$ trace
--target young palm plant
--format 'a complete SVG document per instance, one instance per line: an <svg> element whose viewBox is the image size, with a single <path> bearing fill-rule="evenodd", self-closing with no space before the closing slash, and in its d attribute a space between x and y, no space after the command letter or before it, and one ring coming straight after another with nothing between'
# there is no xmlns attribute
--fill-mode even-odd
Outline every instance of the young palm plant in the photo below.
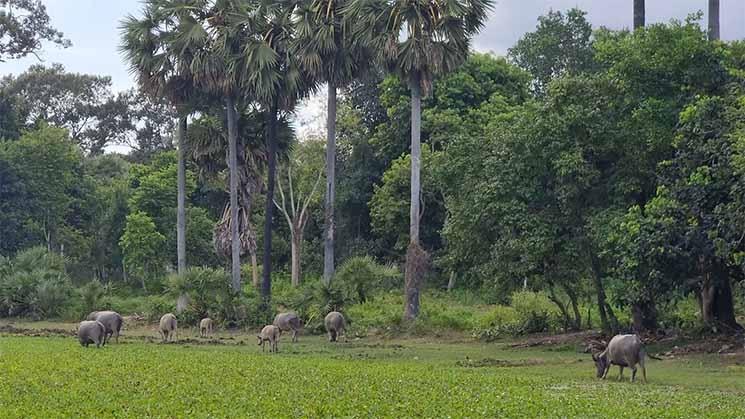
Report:
<svg viewBox="0 0 745 419"><path fill-rule="evenodd" d="M421 188L420 179L421 153L420 141L421 127L421 98L430 92L435 75L451 72L467 58L471 38L481 29L492 6L492 0L350 0L345 10L346 19L355 24L354 36L378 53L378 60L392 71L398 74L409 86L411 98L411 166L410 241L406 256L404 320L413 320L418 316L420 307L419 298L428 256L419 243L420 205Z"/></svg>
<svg viewBox="0 0 745 419"><path fill-rule="evenodd" d="M324 263L323 278L326 284L331 281L335 270L334 246L335 226L334 209L335 189L336 125L337 89L347 85L369 66L372 57L369 50L358 42L353 42L351 22L345 19L343 14L348 0L312 0L301 4L296 13L298 55L301 65L321 83L327 83L327 133L326 156L326 187L324 219Z"/></svg>

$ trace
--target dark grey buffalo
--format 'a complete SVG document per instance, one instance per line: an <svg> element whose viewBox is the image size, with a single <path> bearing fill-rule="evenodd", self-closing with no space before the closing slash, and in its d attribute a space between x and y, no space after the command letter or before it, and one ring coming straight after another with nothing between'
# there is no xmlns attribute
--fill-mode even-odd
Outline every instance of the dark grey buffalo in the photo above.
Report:
<svg viewBox="0 0 745 419"><path fill-rule="evenodd" d="M329 342L336 342L339 336L343 334L346 342L346 336L345 331L346 323L344 317L340 312L332 311L326 315L324 322L328 335Z"/></svg>
<svg viewBox="0 0 745 419"><path fill-rule="evenodd" d="M78 329L78 338L81 346L87 347L91 343L95 344L97 348L105 345L105 338L106 334L105 327L101 322L93 320L88 320L80 322Z"/></svg>
<svg viewBox="0 0 745 419"><path fill-rule="evenodd" d="M298 317L296 313L292 312L285 313L280 313L274 318L273 325L280 329L280 334L284 331L292 331L292 342L297 342L297 337L298 331L303 328L303 324L302 320Z"/></svg>
<svg viewBox="0 0 745 419"><path fill-rule="evenodd" d="M93 320L101 322L106 329L106 339L109 340L112 334L118 344L118 339L123 323L123 319L121 315L114 311L94 311L87 316L86 320Z"/></svg>
<svg viewBox="0 0 745 419"><path fill-rule="evenodd" d="M270 347L270 352L278 353L278 342L280 335L280 330L277 326L271 325L266 325L257 336L258 340L258 345L262 347L262 352L266 351L265 350L265 343L269 341Z"/></svg>
<svg viewBox="0 0 745 419"><path fill-rule="evenodd" d="M635 380L637 369L637 363L641 368L644 382L646 383L646 378L645 359L647 355L641 340L638 335L632 334L626 335L617 335L613 337L604 351L598 354L594 354L593 357L597 370L597 377L605 379L612 365L616 365L620 367L619 378L619 382L623 377L623 371L626 366L632 370L631 383Z"/></svg>

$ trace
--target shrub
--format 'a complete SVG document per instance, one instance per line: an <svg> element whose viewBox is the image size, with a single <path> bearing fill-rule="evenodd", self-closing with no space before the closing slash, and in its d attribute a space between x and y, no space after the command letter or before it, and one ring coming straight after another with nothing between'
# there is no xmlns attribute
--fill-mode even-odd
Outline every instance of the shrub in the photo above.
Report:
<svg viewBox="0 0 745 419"><path fill-rule="evenodd" d="M346 299L363 304L367 299L371 297L376 290L387 290L395 287L397 288L401 286L401 274L396 266L379 264L370 256L348 258L339 268L336 274L333 282L339 283L338 284L345 295Z"/></svg>
<svg viewBox="0 0 745 419"><path fill-rule="evenodd" d="M10 316L26 316L36 318L45 318L59 315L70 301L72 294L72 285L65 272L65 258L42 247L34 247L18 253L12 260L4 259L0 268L0 314Z"/></svg>
<svg viewBox="0 0 745 419"><path fill-rule="evenodd" d="M103 285L97 280L93 280L82 286L78 291L81 299L81 308L83 313L89 313L93 311L102 309L104 298L106 291Z"/></svg>
<svg viewBox="0 0 745 419"><path fill-rule="evenodd" d="M180 320L185 324L196 325L202 317L210 317L220 322L236 320L235 315L240 314L230 288L230 279L227 273L222 269L218 269L202 267L188 269L183 275L174 274L169 276L166 282L166 291L173 301L181 299L186 303L179 315Z"/></svg>

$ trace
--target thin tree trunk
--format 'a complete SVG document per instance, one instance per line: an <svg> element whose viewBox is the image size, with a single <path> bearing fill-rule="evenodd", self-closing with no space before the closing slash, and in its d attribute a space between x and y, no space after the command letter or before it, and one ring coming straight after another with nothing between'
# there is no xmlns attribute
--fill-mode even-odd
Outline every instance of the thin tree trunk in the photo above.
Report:
<svg viewBox="0 0 745 419"><path fill-rule="evenodd" d="M331 80L328 84L328 100L327 131L326 160L326 185L325 208L324 257L324 270L323 277L325 284L329 284L333 277L335 270L334 246L335 226L334 210L335 196L335 166L336 144L335 136L336 134L336 111L337 93L335 84Z"/></svg>
<svg viewBox="0 0 745 419"><path fill-rule="evenodd" d="M179 118L178 133L178 149L177 190L178 188L177 197L177 271L179 275L185 274L186 266L186 235L185 192L185 152L187 129L187 117L184 115Z"/></svg>
<svg viewBox="0 0 745 419"><path fill-rule="evenodd" d="M592 274L595 285L597 296L597 300L599 311L601 326L604 332L614 335L618 332L618 322L611 308L607 302L602 279L602 275L597 257L592 253L590 256Z"/></svg>
<svg viewBox="0 0 745 419"><path fill-rule="evenodd" d="M302 235L299 226L292 226L293 231L291 235L291 282L293 287L299 286L301 273L301 257Z"/></svg>
<svg viewBox="0 0 745 419"><path fill-rule="evenodd" d="M240 253L241 243L239 237L239 222L238 185L237 141L237 114L233 97L228 97L226 101L229 148L229 166L230 180L229 184L230 206L230 223L231 245L231 279L233 292L239 293L241 289L241 278Z"/></svg>
<svg viewBox="0 0 745 419"><path fill-rule="evenodd" d="M548 297L559 309L562 315L564 322L564 332L568 332L570 324L570 318L568 310L567 312L567 307L558 297L555 292L553 285L549 285L549 293Z"/></svg>
<svg viewBox="0 0 745 419"><path fill-rule="evenodd" d="M455 285L456 276L455 271L451 271L451 272L447 286L447 292L452 291Z"/></svg>
<svg viewBox="0 0 745 419"><path fill-rule="evenodd" d="M708 0L708 36L710 40L720 40L720 4L719 0Z"/></svg>
<svg viewBox="0 0 745 419"><path fill-rule="evenodd" d="M276 172L276 164L277 142L276 136L277 114L276 106L272 106L266 113L266 145L268 152L267 161L268 177L265 213L264 238L263 269L262 277L261 295L267 307L271 297L271 271L272 228L274 207L274 196Z"/></svg>
<svg viewBox="0 0 745 419"><path fill-rule="evenodd" d="M420 141L421 121L421 89L419 77L413 77L410 84L411 94L411 184L410 207L410 242L406 253L405 294L405 304L403 317L404 321L410 321L417 318L420 310L420 294L427 262L427 254L421 247L419 243L420 197L421 186L420 181L421 149Z"/></svg>
<svg viewBox="0 0 745 419"><path fill-rule="evenodd" d="M645 0L634 0L633 7L633 24L634 29L641 28L645 26Z"/></svg>
<svg viewBox="0 0 745 419"><path fill-rule="evenodd" d="M574 316L574 321L572 327L573 330L580 330L581 326L581 315L577 299L577 295L575 291L570 287L566 285L561 285L570 300L571 305Z"/></svg>
<svg viewBox="0 0 745 419"><path fill-rule="evenodd" d="M251 251L250 253L252 268L252 282L254 287L257 288L260 286L260 279L258 271L258 264L256 251Z"/></svg>

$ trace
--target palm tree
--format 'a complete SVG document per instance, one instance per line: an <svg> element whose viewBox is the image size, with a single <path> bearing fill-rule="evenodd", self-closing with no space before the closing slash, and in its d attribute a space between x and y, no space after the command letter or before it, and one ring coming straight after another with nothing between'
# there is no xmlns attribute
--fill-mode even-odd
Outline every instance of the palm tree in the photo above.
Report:
<svg viewBox="0 0 745 419"><path fill-rule="evenodd" d="M406 257L404 320L414 320L419 314L419 297L428 256L419 244L420 202L421 190L420 177L421 155L420 139L421 123L421 98L431 90L434 77L453 70L467 58L471 37L480 30L492 5L492 0L431 0L421 1L399 0L351 0L346 10L349 21L356 23L355 35L366 42L373 50L378 51L380 61L397 73L409 85L411 98L411 165L410 240Z"/></svg>
<svg viewBox="0 0 745 419"><path fill-rule="evenodd" d="M187 117L191 113L190 96L194 89L189 68L186 64L191 60L192 51L174 43L177 38L174 32L181 28L181 20L185 16L166 12L170 2L159 0L151 0L146 3L143 13L143 17L139 19L131 15L125 18L121 25L122 37L122 44L120 48L129 63L131 72L135 74L141 88L150 95L156 98L166 97L177 110L179 115L177 135L178 140L177 203L177 259L178 273L183 274L186 268L185 211L185 140L187 132Z"/></svg>
<svg viewBox="0 0 745 419"><path fill-rule="evenodd" d="M271 295L271 269L272 225L274 213L274 194L276 178L276 164L279 128L286 122L286 116L293 111L298 101L314 87L312 77L299 65L296 38L295 21L300 2L296 0L259 0L249 9L245 9L235 16L235 22L246 30L242 45L242 66L246 89L252 100L262 109L265 120L265 137L267 156L267 182L264 231L263 265L261 295L267 304Z"/></svg>
<svg viewBox="0 0 745 419"><path fill-rule="evenodd" d="M325 283L329 284L334 274L335 268L334 248L335 226L334 210L335 196L336 120L337 89L346 85L355 79L370 61L369 52L366 48L352 42L350 21L345 19L343 15L348 0L311 0L297 10L297 37L300 62L318 81L327 83L327 133L326 156L326 187L324 221L324 263L323 278Z"/></svg>
<svg viewBox="0 0 745 419"><path fill-rule="evenodd" d="M720 9L719 0L708 0L708 35L710 40L720 40Z"/></svg>
<svg viewBox="0 0 745 419"><path fill-rule="evenodd" d="M633 0L633 29L643 28L645 25L645 0Z"/></svg>

